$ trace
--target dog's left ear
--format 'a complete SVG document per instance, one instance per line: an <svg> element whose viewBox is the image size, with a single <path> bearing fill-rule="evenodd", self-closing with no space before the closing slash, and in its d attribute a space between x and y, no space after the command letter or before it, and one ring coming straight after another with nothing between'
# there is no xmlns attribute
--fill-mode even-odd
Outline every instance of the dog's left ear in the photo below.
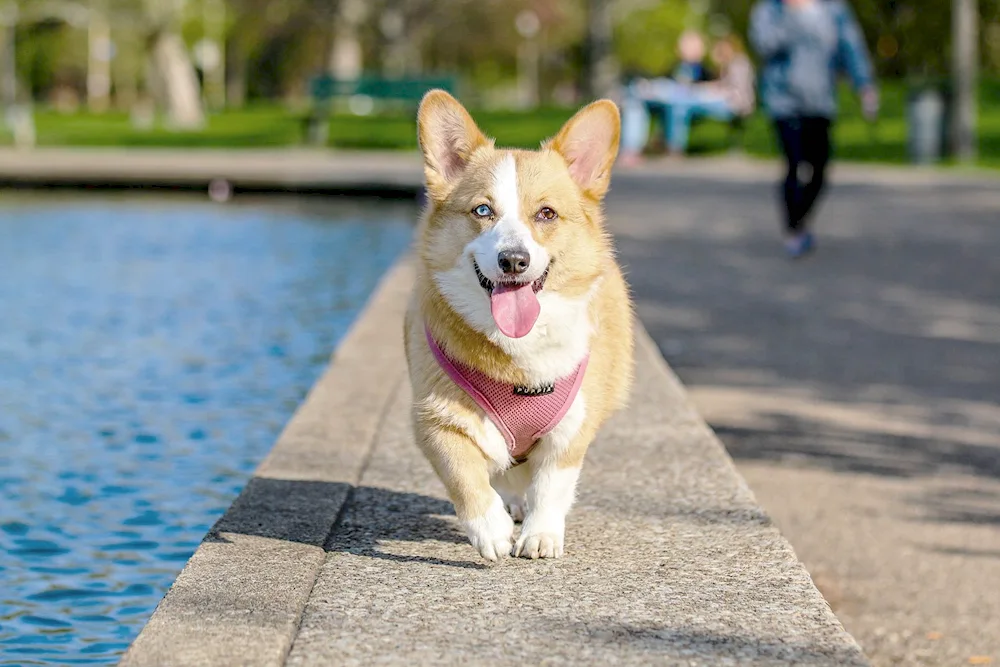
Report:
<svg viewBox="0 0 1000 667"><path fill-rule="evenodd" d="M617 156L620 134L620 116L617 106L610 100L604 99L593 102L579 111L567 122L556 136L546 145L560 154L565 160L573 179L584 192L599 200L606 194L610 183L611 169Z"/></svg>

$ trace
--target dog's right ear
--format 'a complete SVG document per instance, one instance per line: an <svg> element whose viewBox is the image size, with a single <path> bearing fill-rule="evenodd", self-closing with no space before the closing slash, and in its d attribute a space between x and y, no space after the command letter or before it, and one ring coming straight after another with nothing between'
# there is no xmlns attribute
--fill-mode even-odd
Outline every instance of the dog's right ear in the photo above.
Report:
<svg viewBox="0 0 1000 667"><path fill-rule="evenodd" d="M458 177L466 167L471 156L477 149L491 143L478 128L466 109L453 97L445 91L437 89L427 93L422 100L418 112L418 139L424 157L425 173L429 193L436 199L442 199L447 196Z"/></svg>

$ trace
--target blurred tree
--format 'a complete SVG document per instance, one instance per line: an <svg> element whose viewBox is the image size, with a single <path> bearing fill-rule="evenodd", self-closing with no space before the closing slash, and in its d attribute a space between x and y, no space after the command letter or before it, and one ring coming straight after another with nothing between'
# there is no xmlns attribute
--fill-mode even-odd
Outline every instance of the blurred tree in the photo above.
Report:
<svg viewBox="0 0 1000 667"><path fill-rule="evenodd" d="M171 125L181 128L200 127L204 122L204 118L199 81L186 44L181 34L184 12L187 0L137 0L151 63L150 87L158 101L166 108Z"/></svg>
<svg viewBox="0 0 1000 667"><path fill-rule="evenodd" d="M981 8L982 24L983 28L981 37L983 61L984 68L995 75L1000 75L1000 0L988 0Z"/></svg>
<svg viewBox="0 0 1000 667"><path fill-rule="evenodd" d="M187 46L181 34L187 0L108 0L107 9L115 23L121 28L138 31L144 41L150 66L146 83L155 98L166 110L170 124L179 128L199 127L206 121L201 102L201 86Z"/></svg>
<svg viewBox="0 0 1000 667"><path fill-rule="evenodd" d="M979 9L977 0L952 0L952 47L953 112L951 116L952 125L951 130L952 147L958 160L964 163L970 163L975 160L977 143L976 133L977 123L978 76L979 56Z"/></svg>
<svg viewBox="0 0 1000 667"><path fill-rule="evenodd" d="M590 98L601 97L610 97L614 95L619 73L617 61L615 57L614 16L615 3L611 0L586 0L587 31L585 40L585 95ZM626 43L619 40L619 45Z"/></svg>
<svg viewBox="0 0 1000 667"><path fill-rule="evenodd" d="M67 25L54 19L20 24L16 32L16 59L18 87L32 99L48 98L58 92L60 87L72 88L82 82L83 72L79 65L83 56L85 44ZM71 105L75 105L75 100L66 100Z"/></svg>
<svg viewBox="0 0 1000 667"><path fill-rule="evenodd" d="M228 0L226 54L227 68L226 91L227 103L231 106L242 106L248 98L272 98L300 94L307 76L325 67L323 55L329 52L336 3L328 0Z"/></svg>
<svg viewBox="0 0 1000 667"><path fill-rule="evenodd" d="M58 89L66 100L87 91L94 109L104 108L110 90L119 105L129 105L144 87L154 92L176 125L199 125L203 120L200 73L210 98L221 101L221 72L207 65L203 40L224 41L226 103L239 106L248 98L300 98L310 75L332 68L347 78L363 71L394 77L426 73L457 74L463 83L462 95L475 103L509 105L538 97L541 103L573 104L583 90L605 95L615 86L617 65L628 71L662 75L676 63L676 39L685 27L698 27L718 35L729 26L744 35L753 0L0 0L0 7L19 7L16 40L0 39L0 56L8 44L16 44L21 89L46 98ZM952 61L951 0L847 0L856 9L881 76L948 77ZM1000 0L973 0L979 5L981 61L985 71L1000 75ZM538 18L530 31L517 29L517 18L527 12ZM518 71L530 71L530 91L517 87ZM11 88L9 76L0 78L3 91ZM199 72L191 58L198 53Z"/></svg>
<svg viewBox="0 0 1000 667"><path fill-rule="evenodd" d="M690 27L703 28L700 15L691 11L689 0L658 0L642 2L634 0L629 3L622 3L616 33L617 52L623 68L627 72L634 72L652 76L669 74L679 57L676 48L678 38L684 29Z"/></svg>

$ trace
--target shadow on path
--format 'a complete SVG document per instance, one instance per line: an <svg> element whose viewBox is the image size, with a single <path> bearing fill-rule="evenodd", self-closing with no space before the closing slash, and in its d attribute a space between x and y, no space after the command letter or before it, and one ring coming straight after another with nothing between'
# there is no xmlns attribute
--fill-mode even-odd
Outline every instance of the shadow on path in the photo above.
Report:
<svg viewBox="0 0 1000 667"><path fill-rule="evenodd" d="M609 201L609 215L642 319L663 353L689 387L726 390L709 401L735 403L738 419L718 421L706 414L735 458L757 460L791 459L832 470L905 477L951 471L1000 479L1000 278L1000 197L976 185L898 190L874 186L837 186L820 208L818 254L795 263L782 256L772 187L693 178L653 182L620 180ZM800 409L805 403L838 407L828 411ZM877 423L884 417L904 425L897 428Z"/></svg>
<svg viewBox="0 0 1000 667"><path fill-rule="evenodd" d="M329 552L338 552L400 562L419 562L482 570L486 565L472 561L456 561L412 555L398 555L379 549L384 541L424 542L431 541L463 545L468 541L446 517L455 514L451 503L438 498L364 486L354 488L344 483L287 480L253 477L230 509L208 534L206 541L226 541L225 533L247 535L320 546Z"/></svg>
<svg viewBox="0 0 1000 667"><path fill-rule="evenodd" d="M618 617L610 617L583 623L575 623L572 627L574 635L584 635L591 641L656 655L664 658L681 655L734 655L749 663L816 665L859 665L858 656L852 646L839 641L805 643L800 641L783 641L776 638L756 637L736 632L714 632L696 628L675 628L659 625L622 622Z"/></svg>

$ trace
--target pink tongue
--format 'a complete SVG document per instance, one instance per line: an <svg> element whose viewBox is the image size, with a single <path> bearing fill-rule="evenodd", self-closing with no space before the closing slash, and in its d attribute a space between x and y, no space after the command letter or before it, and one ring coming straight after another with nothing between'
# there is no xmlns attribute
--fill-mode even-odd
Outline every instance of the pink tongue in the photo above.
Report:
<svg viewBox="0 0 1000 667"><path fill-rule="evenodd" d="M491 298L491 309L495 322L502 333L511 338L520 338L528 334L533 327L540 313L540 305L533 289L532 283L520 285L511 285L497 284L493 290Z"/></svg>

